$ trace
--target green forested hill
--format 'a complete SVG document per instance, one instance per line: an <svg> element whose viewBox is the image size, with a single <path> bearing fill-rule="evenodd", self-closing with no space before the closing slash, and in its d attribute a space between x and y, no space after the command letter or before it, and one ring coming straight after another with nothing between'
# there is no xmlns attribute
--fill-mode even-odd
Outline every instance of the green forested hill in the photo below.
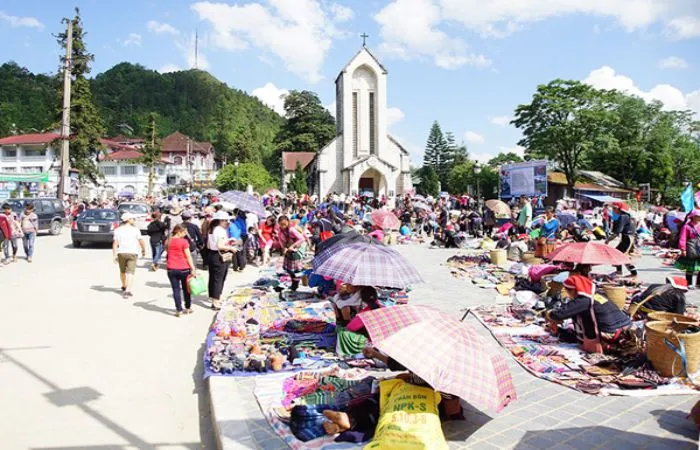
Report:
<svg viewBox="0 0 700 450"><path fill-rule="evenodd" d="M258 100L242 91L230 88L205 71L193 70L162 74L131 63L121 63L90 80L95 102L100 111L109 135L124 134L123 123L132 128L135 136L140 136L145 132L148 113L155 112L158 116L158 134L162 136L178 130L197 139L213 142L220 153L244 161L267 162L274 150L273 141L284 119L265 106ZM8 135L12 130L12 123L18 132L29 132L46 129L57 122L60 84L54 76L35 75L13 63L0 65L0 135Z"/></svg>

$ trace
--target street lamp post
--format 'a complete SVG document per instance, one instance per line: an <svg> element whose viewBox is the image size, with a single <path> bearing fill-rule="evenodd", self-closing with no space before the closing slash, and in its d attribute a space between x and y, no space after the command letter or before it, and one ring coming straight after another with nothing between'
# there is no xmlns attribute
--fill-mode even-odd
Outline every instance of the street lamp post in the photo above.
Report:
<svg viewBox="0 0 700 450"><path fill-rule="evenodd" d="M479 175L481 171L481 167L478 162L474 164L473 170L476 177L477 198L477 202L480 202L480 179Z"/></svg>
<svg viewBox="0 0 700 450"><path fill-rule="evenodd" d="M237 172L239 164L239 160L237 159L235 160L234 161L234 189L238 190L238 172Z"/></svg>

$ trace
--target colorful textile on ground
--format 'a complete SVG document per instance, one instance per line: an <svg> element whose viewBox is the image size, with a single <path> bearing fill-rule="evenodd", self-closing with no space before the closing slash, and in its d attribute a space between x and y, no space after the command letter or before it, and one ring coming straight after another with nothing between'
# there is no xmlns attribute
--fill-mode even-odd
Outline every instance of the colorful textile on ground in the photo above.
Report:
<svg viewBox="0 0 700 450"><path fill-rule="evenodd" d="M343 355L350 356L360 354L367 344L368 338L362 334L346 330L345 327L337 326L337 341L336 350L339 355Z"/></svg>
<svg viewBox="0 0 700 450"><path fill-rule="evenodd" d="M565 343L544 329L544 319L536 315L528 307L504 306L483 306L471 310L473 314L491 333L496 339L524 368L537 377L551 381L585 393L601 395L651 396L656 395L681 395L696 394L700 388L681 378L663 378L650 368L643 354L621 357L599 354L590 354L581 350L577 344Z"/></svg>
<svg viewBox="0 0 700 450"><path fill-rule="evenodd" d="M245 288L233 292L222 304L222 308L218 313L207 338L205 361L205 377L213 375L248 376L273 371L285 371L325 367L338 361L335 351L335 317L329 302L317 298L287 302L279 300L277 294L268 290Z"/></svg>
<svg viewBox="0 0 700 450"><path fill-rule="evenodd" d="M510 264L507 269L498 266L492 265L488 254L480 250L472 250L464 254L452 256L447 260L446 265L451 268L451 273L455 278L468 279L476 286L482 288L491 288L495 289L502 295L507 294L515 285L516 276L522 274L525 266L522 264Z"/></svg>

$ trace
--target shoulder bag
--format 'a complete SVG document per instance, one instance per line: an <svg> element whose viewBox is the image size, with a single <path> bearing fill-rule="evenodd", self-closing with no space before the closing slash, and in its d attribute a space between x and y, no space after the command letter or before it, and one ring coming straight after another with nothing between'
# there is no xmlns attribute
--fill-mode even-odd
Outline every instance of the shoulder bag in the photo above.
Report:
<svg viewBox="0 0 700 450"><path fill-rule="evenodd" d="M696 259L700 258L700 236L695 228L691 226L690 228L695 236L686 241L686 257L689 259Z"/></svg>

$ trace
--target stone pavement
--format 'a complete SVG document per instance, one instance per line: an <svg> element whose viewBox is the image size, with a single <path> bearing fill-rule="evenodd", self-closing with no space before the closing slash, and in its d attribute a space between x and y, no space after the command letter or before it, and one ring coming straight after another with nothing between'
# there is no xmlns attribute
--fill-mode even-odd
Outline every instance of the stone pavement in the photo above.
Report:
<svg viewBox="0 0 700 450"><path fill-rule="evenodd" d="M519 399L498 414L493 411L480 411L465 404L465 421L448 422L443 426L450 448L459 449L627 449L697 449L698 432L693 424L685 418L692 405L700 399L700 395L638 398L630 397L597 397L581 393L532 376L518 365L511 356L507 355ZM222 449L281 449L288 448L269 427L253 396L255 379L211 378L210 385L212 408ZM476 288L467 281L455 279L441 263L459 251L410 246L395 247L417 265L426 283L415 288L410 297L412 303L433 305L461 319L465 307L494 303L494 291ZM664 277L677 271L671 268L659 268L659 260L644 256L639 262L640 276L650 282L663 282ZM484 327L471 317L468 321L486 337L496 351L503 351ZM700 300L700 291L689 294L689 299L696 303Z"/></svg>
<svg viewBox="0 0 700 450"><path fill-rule="evenodd" d="M133 298L125 301L119 294L118 269L112 260L109 245L72 249L68 229L59 237L38 236L34 264L23 261L0 268L0 299L2 306L0 317L0 449L146 449L153 448L190 449L215 448L216 440L213 430L206 384L202 379L202 362L205 335L215 313L199 298L193 303L194 315L175 318L171 291L165 271L147 272L145 260L139 261ZM229 274L226 289L230 290L240 283L248 283L258 274L254 269L240 274Z"/></svg>

